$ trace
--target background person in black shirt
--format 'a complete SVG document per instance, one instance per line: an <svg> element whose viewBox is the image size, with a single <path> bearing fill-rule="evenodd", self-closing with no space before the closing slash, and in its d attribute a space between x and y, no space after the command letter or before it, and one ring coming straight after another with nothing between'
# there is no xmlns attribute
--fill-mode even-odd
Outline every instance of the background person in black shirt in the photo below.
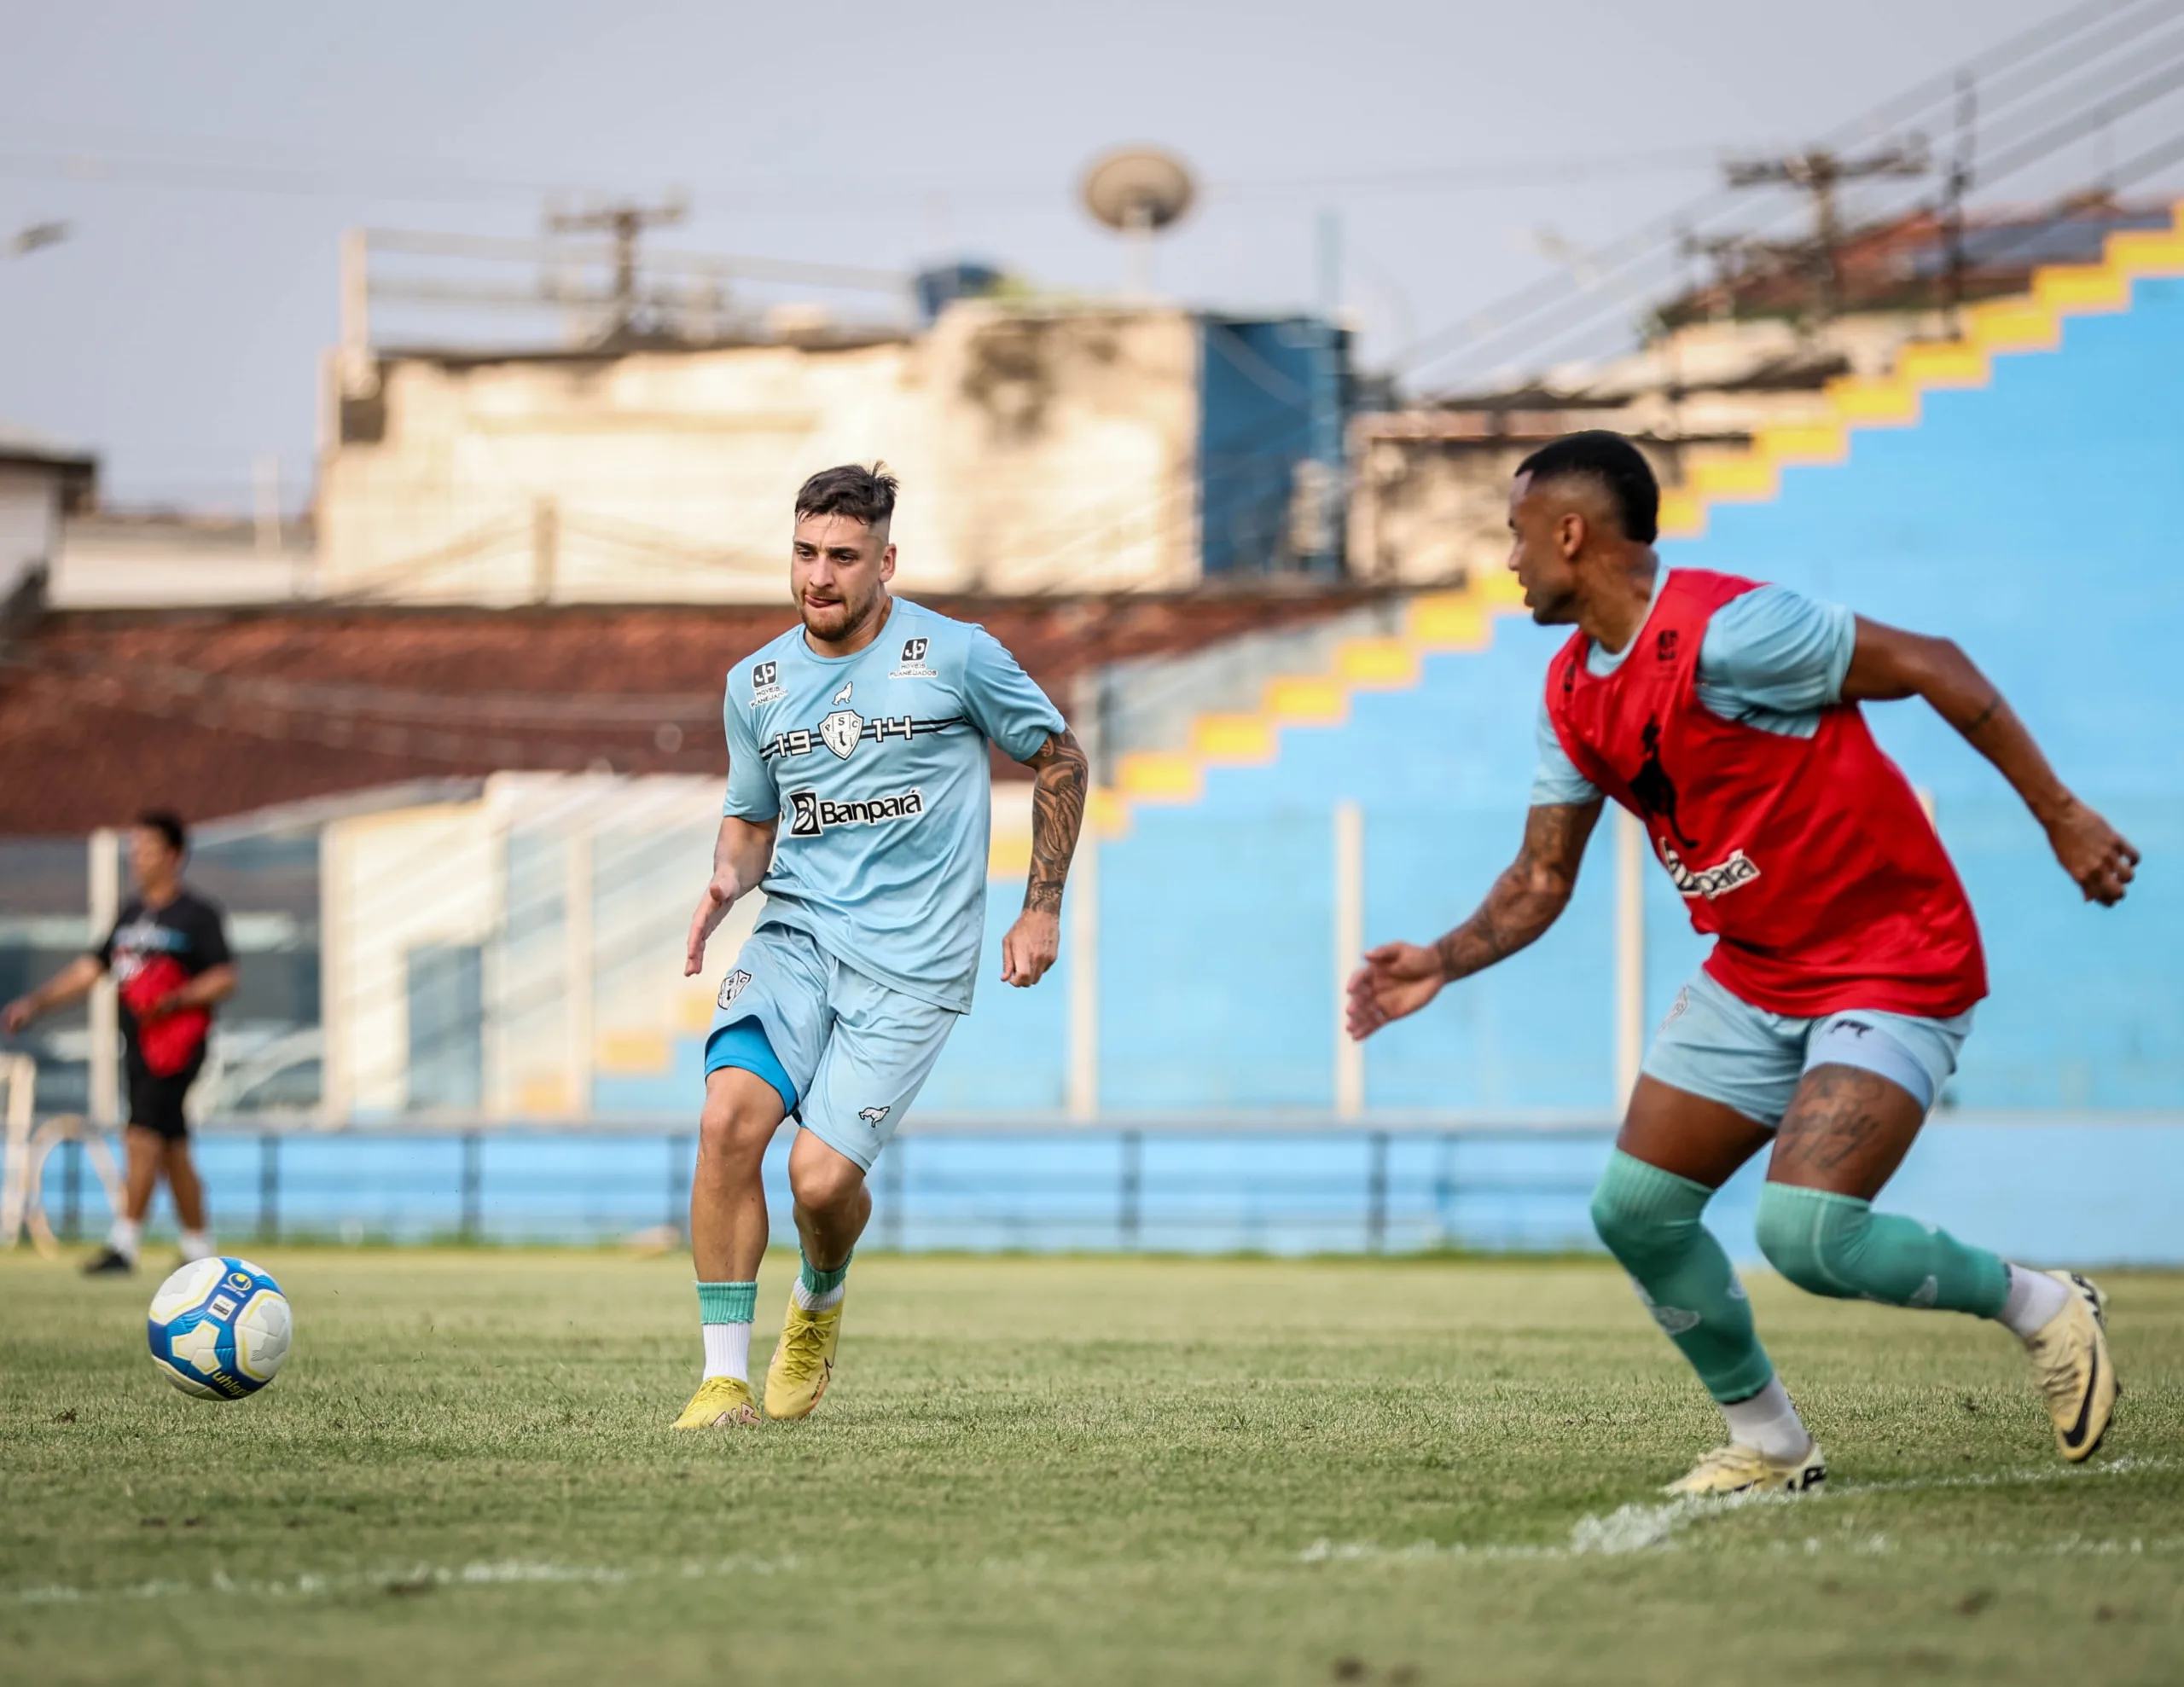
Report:
<svg viewBox="0 0 2184 1687"><path fill-rule="evenodd" d="M203 1064L212 1006L234 993L237 982L218 906L183 888L180 877L188 844L183 823L171 813L155 811L141 815L130 837L130 859L136 891L98 949L79 958L42 987L8 1005L0 1021L12 1035L45 1010L79 1000L109 971L119 986L129 1090L126 1198L105 1247L84 1268L92 1274L125 1273L134 1269L144 1219L162 1174L175 1203L184 1262L212 1255L202 1186L191 1157L183 1103Z"/></svg>

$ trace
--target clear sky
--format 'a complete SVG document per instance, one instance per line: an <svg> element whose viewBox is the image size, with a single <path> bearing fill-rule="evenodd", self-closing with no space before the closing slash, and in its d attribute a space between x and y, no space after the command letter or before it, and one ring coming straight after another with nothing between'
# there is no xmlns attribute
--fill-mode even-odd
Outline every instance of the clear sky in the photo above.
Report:
<svg viewBox="0 0 2184 1687"><path fill-rule="evenodd" d="M1341 219L1345 302L1359 315L1368 361L1556 269L1553 250L1605 241L1709 188L1720 153L1796 144L2056 12L2060 0L1837 0L1822 9L1754 0L1560 0L1560 3L1225 3L796 5L382 0L368 6L78 0L9 7L0 72L0 242L46 218L74 225L65 243L0 263L0 420L96 449L110 500L241 509L255 456L276 452L292 507L310 485L318 355L335 334L338 236L351 224L532 234L547 191L691 194L693 219L662 241L687 248L901 266L957 252L993 258L1043 283L1092 292L1119 284L1117 244L1077 209L1074 185L1088 157L1118 141L1158 141L1187 157L1206 187L1201 210L1160 245L1158 285L1194 303L1299 308L1318 296L1316 227L1327 210ZM2064 166L2086 178L2123 143L2096 134Z"/></svg>

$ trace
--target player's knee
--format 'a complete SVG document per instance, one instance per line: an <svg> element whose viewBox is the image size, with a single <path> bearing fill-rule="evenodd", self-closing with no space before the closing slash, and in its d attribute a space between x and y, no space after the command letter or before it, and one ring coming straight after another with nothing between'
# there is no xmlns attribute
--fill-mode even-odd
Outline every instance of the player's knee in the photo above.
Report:
<svg viewBox="0 0 2184 1687"><path fill-rule="evenodd" d="M1628 1269L1636 1274L1678 1257L1696 1231L1708 1192L1618 1152L1613 1156L1593 1195L1589 1213L1597 1234L1612 1255Z"/></svg>
<svg viewBox="0 0 2184 1687"><path fill-rule="evenodd" d="M1627 1265L1648 1249L1649 1231L1643 1215L1605 1179L1591 1197L1590 1215L1594 1231L1613 1257Z"/></svg>
<svg viewBox="0 0 2184 1687"><path fill-rule="evenodd" d="M761 1106L752 1104L748 1097L709 1093L700 1121L700 1156L735 1162L762 1158L779 1122Z"/></svg>
<svg viewBox="0 0 2184 1687"><path fill-rule="evenodd" d="M1771 1182L1763 1187L1756 1220L1756 1238L1763 1255L1785 1279L1809 1292L1834 1298L1858 1298L1861 1254L1869 1209L1863 1202L1836 1201L1816 1203L1804 1197L1810 1193Z"/></svg>
<svg viewBox="0 0 2184 1687"><path fill-rule="evenodd" d="M792 1190L795 1201L808 1210L830 1213L854 1203L864 1185L863 1173L854 1162L836 1152L823 1157L793 1157L790 1168Z"/></svg>

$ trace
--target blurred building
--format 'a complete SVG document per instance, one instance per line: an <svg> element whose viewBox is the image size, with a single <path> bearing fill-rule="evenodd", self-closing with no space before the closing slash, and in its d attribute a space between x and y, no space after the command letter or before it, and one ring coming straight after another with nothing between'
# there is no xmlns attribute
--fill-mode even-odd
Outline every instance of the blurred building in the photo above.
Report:
<svg viewBox="0 0 2184 1687"><path fill-rule="evenodd" d="M806 474L839 461L886 460L906 484L895 530L904 591L1004 595L1188 590L1216 577L1333 575L1339 567L1348 340L1342 331L1311 317L1235 317L1173 309L961 299L921 332L804 325L742 343L687 344L634 339L550 352L389 351L344 363L331 400L318 504L321 588L328 595L397 603L775 602L782 597L787 501Z"/></svg>

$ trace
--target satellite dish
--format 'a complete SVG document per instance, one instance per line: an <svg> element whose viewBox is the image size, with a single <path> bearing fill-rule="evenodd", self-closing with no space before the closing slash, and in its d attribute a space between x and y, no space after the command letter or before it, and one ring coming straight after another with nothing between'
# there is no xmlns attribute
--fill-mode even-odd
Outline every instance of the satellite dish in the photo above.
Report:
<svg viewBox="0 0 2184 1687"><path fill-rule="evenodd" d="M1171 154L1150 147L1113 150L1095 160L1084 177L1081 193L1085 207L1096 220L1118 231L1138 233L1166 228L1186 214L1194 200L1195 186L1187 165Z"/></svg>
<svg viewBox="0 0 2184 1687"><path fill-rule="evenodd" d="M1195 186L1188 168L1174 154L1151 147L1114 149L1095 160L1083 178L1081 194L1085 207L1096 220L1124 235L1128 252L1128 295L1141 301L1150 297L1151 235L1182 218L1194 200Z"/></svg>

